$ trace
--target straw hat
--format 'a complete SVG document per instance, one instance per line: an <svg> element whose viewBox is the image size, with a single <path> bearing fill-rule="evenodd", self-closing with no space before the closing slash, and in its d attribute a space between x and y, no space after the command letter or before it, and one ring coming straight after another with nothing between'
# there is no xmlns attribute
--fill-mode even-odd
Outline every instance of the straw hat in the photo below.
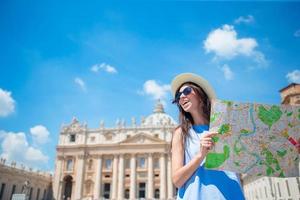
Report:
<svg viewBox="0 0 300 200"><path fill-rule="evenodd" d="M183 73L178 75L172 80L171 85L171 90L173 98L175 98L176 91L177 91L182 84L188 82L192 82L196 84L202 88L206 93L208 96L210 100L215 99L216 99L216 95L214 90L207 80L206 80L200 76L192 73Z"/></svg>

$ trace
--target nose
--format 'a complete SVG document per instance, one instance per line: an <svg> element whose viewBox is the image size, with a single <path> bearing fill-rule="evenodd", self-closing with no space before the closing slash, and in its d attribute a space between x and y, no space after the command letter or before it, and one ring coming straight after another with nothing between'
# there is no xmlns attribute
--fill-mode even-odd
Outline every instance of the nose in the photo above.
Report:
<svg viewBox="0 0 300 200"><path fill-rule="evenodd" d="M179 97L179 101L182 100L183 97L185 97L187 96L183 93L181 93Z"/></svg>
<svg viewBox="0 0 300 200"><path fill-rule="evenodd" d="M179 97L180 98L184 96L185 97L187 96L182 92Z"/></svg>

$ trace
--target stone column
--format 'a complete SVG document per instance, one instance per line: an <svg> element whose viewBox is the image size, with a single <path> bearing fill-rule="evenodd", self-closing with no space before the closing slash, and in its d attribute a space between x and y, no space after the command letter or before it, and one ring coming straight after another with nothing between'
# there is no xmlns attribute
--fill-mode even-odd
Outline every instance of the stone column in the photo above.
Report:
<svg viewBox="0 0 300 200"><path fill-rule="evenodd" d="M79 155L77 158L77 165L76 174L75 191L75 200L78 200L82 199L82 187L84 183L83 182L84 168L84 164L85 156L83 155Z"/></svg>
<svg viewBox="0 0 300 200"><path fill-rule="evenodd" d="M63 171L62 166L63 158L62 156L58 156L56 160L56 166L54 180L53 189L54 189L53 193L54 191L54 196L56 199L60 199L60 198L61 190L60 192L61 186L60 188L61 182L61 172Z"/></svg>
<svg viewBox="0 0 300 200"><path fill-rule="evenodd" d="M153 199L153 156L150 152L148 155L148 185L147 198Z"/></svg>
<svg viewBox="0 0 300 200"><path fill-rule="evenodd" d="M94 199L98 200L99 198L100 200L101 193L101 189L102 173L102 157L100 154L97 158L96 173L96 179L94 189Z"/></svg>
<svg viewBox="0 0 300 200"><path fill-rule="evenodd" d="M113 164L113 170L112 185L112 199L115 200L117 197L117 187L118 175L117 177L118 173L117 174L118 166L118 155L114 155Z"/></svg>
<svg viewBox="0 0 300 200"><path fill-rule="evenodd" d="M119 169L118 184L118 199L122 200L123 198L124 200L124 155L122 154L120 154L119 159Z"/></svg>
<svg viewBox="0 0 300 200"><path fill-rule="evenodd" d="M160 199L166 199L166 164L165 155L163 152L160 157Z"/></svg>
<svg viewBox="0 0 300 200"><path fill-rule="evenodd" d="M130 198L131 200L136 199L136 184L137 186L136 179L136 156L137 155L133 154L131 156L130 166L131 170L130 177Z"/></svg>
<svg viewBox="0 0 300 200"><path fill-rule="evenodd" d="M173 187L172 178L172 174L171 159L169 155L167 157L167 178L168 194L168 199L172 199L173 197L173 192L174 194Z"/></svg>

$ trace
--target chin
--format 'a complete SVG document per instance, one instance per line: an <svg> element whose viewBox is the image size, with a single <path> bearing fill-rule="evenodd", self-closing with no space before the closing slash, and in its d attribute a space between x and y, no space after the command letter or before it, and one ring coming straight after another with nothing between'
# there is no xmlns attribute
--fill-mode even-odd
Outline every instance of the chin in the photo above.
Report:
<svg viewBox="0 0 300 200"><path fill-rule="evenodd" d="M191 109L192 111L192 106L190 106L186 108L183 108L184 111L190 113Z"/></svg>

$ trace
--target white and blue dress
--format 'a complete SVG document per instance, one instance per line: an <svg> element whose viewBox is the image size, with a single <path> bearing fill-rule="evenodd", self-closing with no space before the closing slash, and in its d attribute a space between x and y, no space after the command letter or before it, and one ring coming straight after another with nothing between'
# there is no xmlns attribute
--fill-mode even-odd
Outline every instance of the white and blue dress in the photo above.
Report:
<svg viewBox="0 0 300 200"><path fill-rule="evenodd" d="M204 168L205 159L187 181L178 189L177 196L177 200L239 200L243 200L245 199L239 179L235 173L227 171L208 170ZM189 129L189 136L186 137L184 157L184 165L190 162L199 151L200 147L200 140L201 134L209 129L209 125L196 125Z"/></svg>

